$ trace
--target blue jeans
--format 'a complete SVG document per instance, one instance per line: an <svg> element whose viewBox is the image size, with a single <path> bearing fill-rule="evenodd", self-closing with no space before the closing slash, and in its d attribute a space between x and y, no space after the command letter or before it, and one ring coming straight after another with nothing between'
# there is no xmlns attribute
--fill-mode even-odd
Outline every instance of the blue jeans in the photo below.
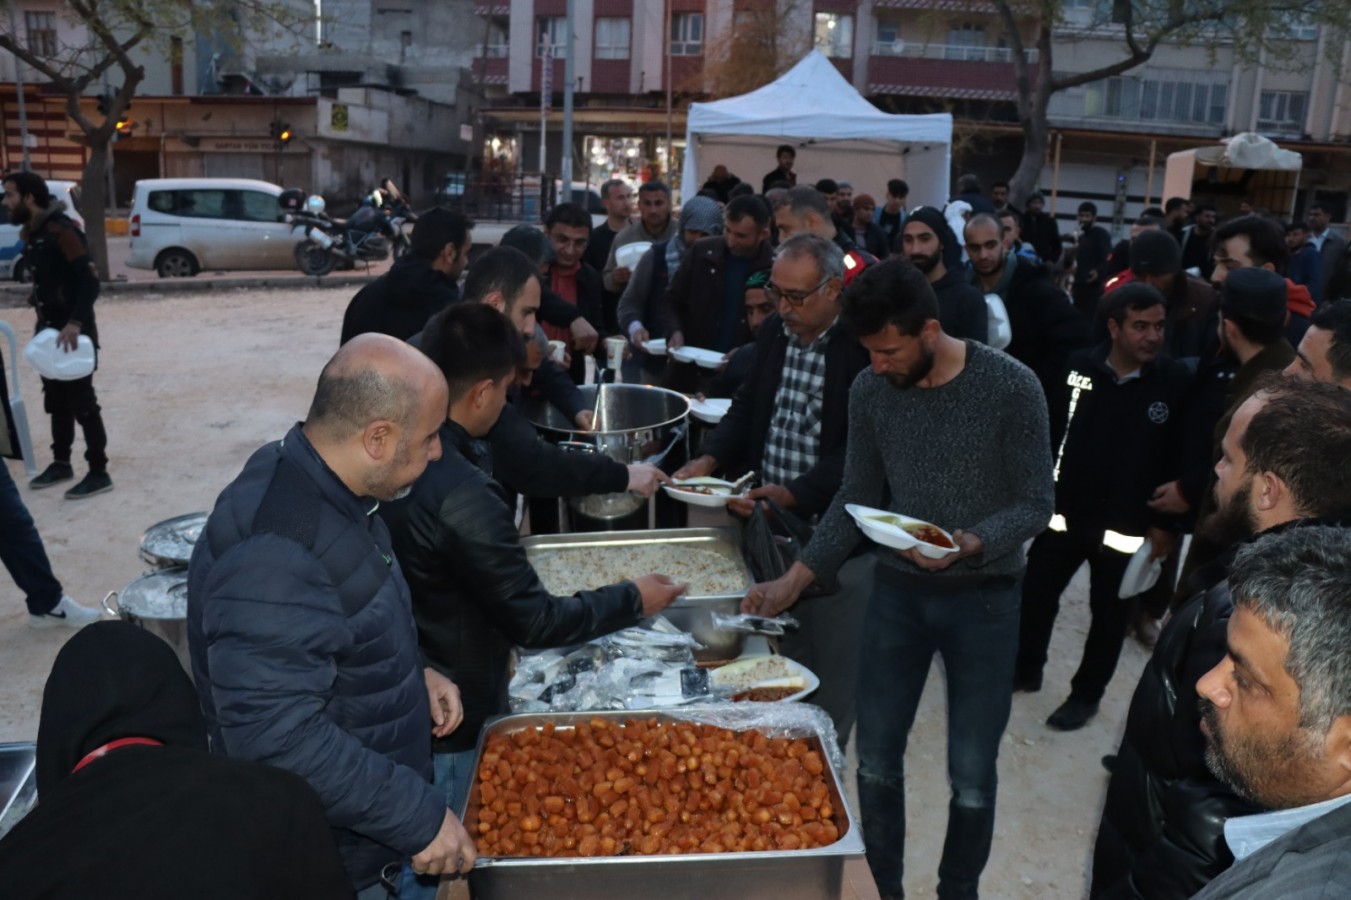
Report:
<svg viewBox="0 0 1351 900"><path fill-rule="evenodd" d="M42 615L54 609L63 595L62 585L54 576L40 536L4 461L0 459L0 560L24 595L30 615Z"/></svg>
<svg viewBox="0 0 1351 900"><path fill-rule="evenodd" d="M472 780L476 748L452 753L434 753L434 784L444 791L448 808L457 816L462 816ZM418 876L409 865L405 864L400 878L399 900L434 900L441 876Z"/></svg>
<svg viewBox="0 0 1351 900"><path fill-rule="evenodd" d="M1010 714L1013 670L1019 634L1020 589L1015 579L996 586L943 591L903 588L876 580L864 620L858 698L858 786L868 862L882 896L903 896L905 817L904 759L908 738L934 654L942 656L947 686L948 714L948 771L952 791L947 832L939 872L939 898L974 898L991 848L997 781L996 763L1000 741Z"/></svg>

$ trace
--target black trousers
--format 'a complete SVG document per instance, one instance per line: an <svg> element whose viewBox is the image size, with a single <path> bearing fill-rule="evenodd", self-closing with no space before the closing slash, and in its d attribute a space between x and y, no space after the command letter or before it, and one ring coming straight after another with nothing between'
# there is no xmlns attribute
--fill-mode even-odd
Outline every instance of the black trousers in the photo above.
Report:
<svg viewBox="0 0 1351 900"><path fill-rule="evenodd" d="M1118 593L1130 556L1102 545L1103 531L1085 533L1059 532L1048 529L1037 537L1029 551L1022 598L1019 651L1015 670L1019 678L1035 677L1043 671L1062 594L1081 565L1086 561L1090 564L1090 586L1089 597L1091 621L1079 667L1071 682L1071 696L1090 701L1100 700L1115 670L1125 637L1131 609L1131 601L1120 599Z"/></svg>
<svg viewBox="0 0 1351 900"><path fill-rule="evenodd" d="M75 427L78 422L83 433L86 445L85 457L91 473L106 473L108 459L106 453L107 437L91 375L74 381L62 381L43 378L44 408L52 420L52 449L54 461L70 464L75 434Z"/></svg>

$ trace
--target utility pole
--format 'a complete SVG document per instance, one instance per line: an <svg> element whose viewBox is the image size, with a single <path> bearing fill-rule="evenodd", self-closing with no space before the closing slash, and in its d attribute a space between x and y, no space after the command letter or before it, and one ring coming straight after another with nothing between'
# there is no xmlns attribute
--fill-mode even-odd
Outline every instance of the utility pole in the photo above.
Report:
<svg viewBox="0 0 1351 900"><path fill-rule="evenodd" d="M572 154L573 132L573 108L575 84L575 37L574 32L575 0L566 0L565 43L564 104L563 120L561 174L564 184L561 202L570 202L572 198Z"/></svg>
<svg viewBox="0 0 1351 900"><path fill-rule="evenodd" d="M18 57L14 55L15 75L17 94L17 103L21 136L22 154L22 169L26 171L31 170L30 150L30 141L26 111L25 88L22 64ZM15 4L11 3L9 7L10 32L17 38L19 33L17 28L16 19Z"/></svg>

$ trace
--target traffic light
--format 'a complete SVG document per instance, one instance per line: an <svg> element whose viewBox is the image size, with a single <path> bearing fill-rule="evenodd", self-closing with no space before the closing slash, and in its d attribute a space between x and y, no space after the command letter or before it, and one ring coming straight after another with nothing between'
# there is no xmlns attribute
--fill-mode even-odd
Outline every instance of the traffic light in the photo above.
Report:
<svg viewBox="0 0 1351 900"><path fill-rule="evenodd" d="M277 145L277 150L282 150L290 143L294 136L290 124L279 120L273 120L270 124L270 135Z"/></svg>

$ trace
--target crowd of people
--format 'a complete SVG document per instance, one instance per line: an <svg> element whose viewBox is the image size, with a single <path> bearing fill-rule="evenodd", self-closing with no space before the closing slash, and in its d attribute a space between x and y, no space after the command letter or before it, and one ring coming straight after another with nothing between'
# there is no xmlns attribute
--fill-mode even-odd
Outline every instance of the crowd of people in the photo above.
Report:
<svg viewBox="0 0 1351 900"><path fill-rule="evenodd" d="M509 649L567 646L627 627L668 607L686 588L658 572L567 597L550 594L519 542L525 509L537 533L536 501L628 491L648 497L670 479L758 472L753 488L727 505L742 520L760 505L812 522L814 534L783 577L751 586L742 609L769 617L790 609L802 626L780 646L821 678L813 701L831 716L843 744L856 734L858 794L868 862L882 897L902 897L906 839L904 752L935 653L946 680L950 805L937 882L940 898L975 898L995 837L998 749L1018 692L1066 690L1047 727L1074 732L1095 717L1130 632L1153 647L1116 754L1091 869L1093 898L1323 897L1351 889L1345 857L1351 842L1351 530L1351 284L1343 288L1345 246L1317 205L1296 224L1171 200L1115 245L1086 202L1071 254L1037 193L1015 210L1008 186L962 176L946 208L908 208L906 182L891 179L877 199L841 179L797 184L794 148L781 147L759 193L722 166L677 212L665 183L603 185L604 223L566 202L473 257L470 220L455 210L431 209L416 221L409 254L353 297L303 423L256 451L219 497L193 554L187 590L192 682L117 622L88 626L62 651L45 693L38 748L43 801L0 845L0 885L56 896L126 863L103 854L57 868L36 848L81 842L80 803L96 803L112 829L133 811L111 808L121 768L163 801L134 813L173 822L185 778L212 779L220 816L187 815L204 830L232 828L238 799L269 791L292 823L237 849L259 863L227 886L198 885L178 867L142 869L148 897L159 873L195 896L299 896L432 897L439 875L472 869L475 844L457 817L468 796L479 726L503 711ZM621 378L732 400L729 411L672 470L564 451L541 440L519 407L528 398L551 405L582 434L596 425L578 385L606 365L605 339L628 341ZM16 488L1 489L5 559L38 622L65 603ZM888 509L947 528L955 551L940 558L866 545L845 505ZM1091 624L1071 683L1048 686L1044 672L1062 593L1087 562ZM70 706L73 677L97 664L106 675L107 711ZM6 204L42 221L43 191L7 177ZM305 855L305 882L248 883L294 855ZM685 345L724 355L717 372L668 355ZM639 241L650 245L631 266L618 251Z"/></svg>

